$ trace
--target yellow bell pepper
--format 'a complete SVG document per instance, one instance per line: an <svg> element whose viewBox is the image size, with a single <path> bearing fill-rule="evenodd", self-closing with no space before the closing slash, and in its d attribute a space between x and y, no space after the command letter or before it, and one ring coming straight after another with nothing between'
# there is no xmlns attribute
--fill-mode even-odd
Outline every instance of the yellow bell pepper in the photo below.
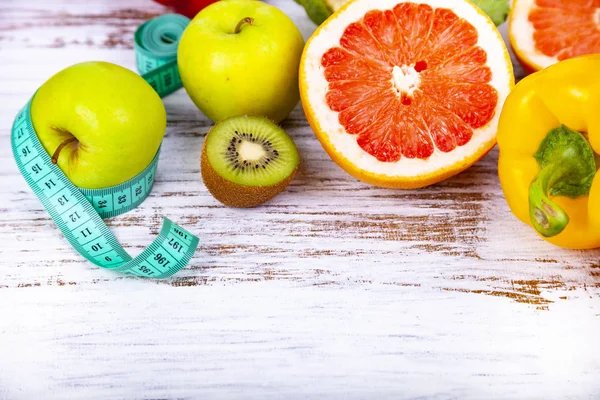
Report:
<svg viewBox="0 0 600 400"><path fill-rule="evenodd" d="M569 59L527 77L518 84L508 97L501 113L497 136L500 153L499 160L499 177L504 194L511 210L518 218L535 228L542 237L560 247L575 249L600 248L600 175L597 171L600 164L600 53Z"/></svg>

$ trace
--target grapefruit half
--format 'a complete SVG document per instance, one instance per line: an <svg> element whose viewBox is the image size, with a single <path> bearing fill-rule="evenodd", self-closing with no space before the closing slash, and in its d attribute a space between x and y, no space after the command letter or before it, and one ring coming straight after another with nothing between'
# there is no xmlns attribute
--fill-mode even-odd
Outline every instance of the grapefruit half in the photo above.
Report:
<svg viewBox="0 0 600 400"><path fill-rule="evenodd" d="M463 171L485 155L494 145L498 119L505 99L514 84L513 70L508 51L494 23L477 7L467 0L377 0L354 0L346 4L319 27L306 44L300 66L300 91L306 117L319 140L332 159L357 179L377 186L395 188L417 188L430 185Z"/></svg>
<svg viewBox="0 0 600 400"><path fill-rule="evenodd" d="M600 53L600 0L513 0L509 20L509 35L511 46L522 65L529 72L535 72L563 60L585 54Z"/></svg>

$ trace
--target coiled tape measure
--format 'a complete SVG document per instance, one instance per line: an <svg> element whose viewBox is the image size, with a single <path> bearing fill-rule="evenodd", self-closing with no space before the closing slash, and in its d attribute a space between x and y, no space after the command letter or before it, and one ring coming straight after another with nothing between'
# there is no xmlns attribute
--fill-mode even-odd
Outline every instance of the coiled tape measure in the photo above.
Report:
<svg viewBox="0 0 600 400"><path fill-rule="evenodd" d="M119 185L103 189L84 189L75 187L58 166L54 165L37 137L30 115L31 99L16 117L12 128L11 141L13 154L20 172L69 242L83 256L97 266L128 274L158 279L169 277L184 267L194 254L199 242L197 237L165 217L158 237L134 259L124 250L102 219L116 216L132 210L142 203L150 193L154 181L160 149L150 164L135 177ZM190 20L182 15L168 14L150 20L139 27L135 34L135 50L138 69L144 79L163 97L182 87L177 67L176 57L178 40Z"/></svg>

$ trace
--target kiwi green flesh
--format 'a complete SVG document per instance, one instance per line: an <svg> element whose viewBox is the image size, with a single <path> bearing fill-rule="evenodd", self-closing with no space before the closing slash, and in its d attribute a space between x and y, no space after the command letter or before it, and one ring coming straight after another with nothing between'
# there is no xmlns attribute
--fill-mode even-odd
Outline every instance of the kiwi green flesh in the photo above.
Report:
<svg viewBox="0 0 600 400"><path fill-rule="evenodd" d="M201 172L204 184L213 197L225 205L230 207L243 208L255 207L264 203L270 200L286 189L289 184L296 174L298 166L288 178L274 185L268 186L252 186L240 185L227 180L216 173L208 161L206 149L204 145L201 157Z"/></svg>
<svg viewBox="0 0 600 400"><path fill-rule="evenodd" d="M241 185L252 186L271 186L285 180L295 171L299 163L299 156L298 151L293 141L282 128L276 125L266 118L254 116L244 116L242 117L231 117L218 122L211 130L207 136L205 146L206 155L211 166L217 174L227 180Z"/></svg>

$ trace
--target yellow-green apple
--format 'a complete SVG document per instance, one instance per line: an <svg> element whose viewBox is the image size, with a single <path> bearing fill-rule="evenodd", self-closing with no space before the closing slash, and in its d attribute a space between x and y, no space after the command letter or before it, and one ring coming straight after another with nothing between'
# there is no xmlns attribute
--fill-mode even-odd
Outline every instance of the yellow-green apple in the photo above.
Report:
<svg viewBox="0 0 600 400"><path fill-rule="evenodd" d="M298 77L299 63L304 44L302 35L289 17L275 7L257 0L227 0L214 3L200 11L184 31L178 47L178 65L184 87L194 102L204 114L214 121L232 116L245 115L261 115L278 122L284 119L299 101Z"/></svg>
<svg viewBox="0 0 600 400"><path fill-rule="evenodd" d="M52 159L76 186L90 189L105 188L122 183L138 174L151 162L161 143L166 127L166 112L160 97L146 81L130 70L107 62L85 62L68 67L54 75L39 88L32 101L31 116L34 127L40 141Z"/></svg>

